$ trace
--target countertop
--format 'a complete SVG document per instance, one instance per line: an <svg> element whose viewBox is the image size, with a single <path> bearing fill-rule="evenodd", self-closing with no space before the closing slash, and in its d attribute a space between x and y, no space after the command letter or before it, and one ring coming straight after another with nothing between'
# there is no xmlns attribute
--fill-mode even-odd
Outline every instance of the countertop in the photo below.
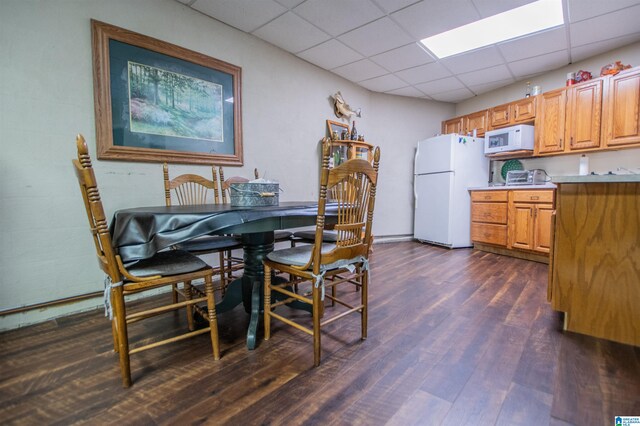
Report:
<svg viewBox="0 0 640 426"><path fill-rule="evenodd" d="M636 182L640 182L640 174L607 174L603 175L592 175L570 176L558 176L552 177L552 181L559 184L566 183L615 183Z"/></svg>
<svg viewBox="0 0 640 426"><path fill-rule="evenodd" d="M525 190L548 189L555 189L556 185L552 183L548 182L544 184L528 185L510 185L494 186L472 187L467 188L469 191L474 190L520 190L525 189Z"/></svg>

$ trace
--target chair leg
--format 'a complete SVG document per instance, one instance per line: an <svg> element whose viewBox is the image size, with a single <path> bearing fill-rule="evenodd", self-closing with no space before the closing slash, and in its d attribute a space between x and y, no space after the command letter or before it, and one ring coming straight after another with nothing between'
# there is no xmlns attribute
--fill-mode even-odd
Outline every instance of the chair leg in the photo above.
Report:
<svg viewBox="0 0 640 426"><path fill-rule="evenodd" d="M214 288L213 289L212 275L205 276L205 292L207 297L208 315L211 339L212 343L213 355L215 360L219 360L220 358L219 340L218 331L217 319L215 307Z"/></svg>
<svg viewBox="0 0 640 426"><path fill-rule="evenodd" d="M271 318L270 314L271 310L271 269L268 265L264 265L264 330L264 340L270 340L270 324Z"/></svg>
<svg viewBox="0 0 640 426"><path fill-rule="evenodd" d="M313 311L313 333L314 355L314 365L315 367L319 366L321 357L321 347L320 324L320 319L322 314L321 310L322 306L321 301L320 289L313 285L312 289Z"/></svg>
<svg viewBox="0 0 640 426"><path fill-rule="evenodd" d="M118 336L115 317L111 321L112 329L112 333L114 349L114 352L119 353ZM110 294L110 302L112 307L115 307L114 296L113 290Z"/></svg>
<svg viewBox="0 0 640 426"><path fill-rule="evenodd" d="M363 306L361 313L361 339L364 340L367 338L368 312L368 288L369 274L368 270L364 270L364 274L361 278L361 303Z"/></svg>
<svg viewBox="0 0 640 426"><path fill-rule="evenodd" d="M114 321L116 326L118 345L119 358L123 387L130 387L132 382L131 378L129 352L127 327L126 322L126 312L124 302L123 286L119 286L112 289L113 295L112 299L114 302Z"/></svg>
<svg viewBox="0 0 640 426"><path fill-rule="evenodd" d="M172 287L172 303L178 303L178 286L177 284L173 284Z"/></svg>
<svg viewBox="0 0 640 426"><path fill-rule="evenodd" d="M220 287L221 295L223 298L225 294L227 281L226 272L224 253L222 250L220 253L219 251L219 265Z"/></svg>
<svg viewBox="0 0 640 426"><path fill-rule="evenodd" d="M195 329L194 325L193 316L193 306L188 304L186 308L188 327L189 331L193 331ZM186 300L192 300L192 288L191 281L184 281L184 292Z"/></svg>

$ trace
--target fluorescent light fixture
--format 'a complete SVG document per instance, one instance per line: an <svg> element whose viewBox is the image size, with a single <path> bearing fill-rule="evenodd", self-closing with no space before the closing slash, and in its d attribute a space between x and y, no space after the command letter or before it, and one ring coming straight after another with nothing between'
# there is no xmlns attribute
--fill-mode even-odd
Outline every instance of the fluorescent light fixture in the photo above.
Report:
<svg viewBox="0 0 640 426"><path fill-rule="evenodd" d="M420 42L439 58L443 58L525 35L558 26L564 24L562 4L562 0L539 0L517 8L498 14L424 39Z"/></svg>

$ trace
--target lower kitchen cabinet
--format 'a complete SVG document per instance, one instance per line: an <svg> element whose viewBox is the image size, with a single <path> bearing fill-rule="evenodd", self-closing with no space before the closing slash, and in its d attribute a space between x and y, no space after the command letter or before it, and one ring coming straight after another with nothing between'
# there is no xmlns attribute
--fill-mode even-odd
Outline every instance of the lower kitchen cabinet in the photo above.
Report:
<svg viewBox="0 0 640 426"><path fill-rule="evenodd" d="M514 189L512 190L477 190L471 191L471 238L476 248L493 252L541 261L547 261L551 245L551 226L554 207L554 189Z"/></svg>
<svg viewBox="0 0 640 426"><path fill-rule="evenodd" d="M514 190L510 192L509 213L509 247L518 249L529 250L542 253L549 253L550 247L551 217L553 210L553 190Z"/></svg>

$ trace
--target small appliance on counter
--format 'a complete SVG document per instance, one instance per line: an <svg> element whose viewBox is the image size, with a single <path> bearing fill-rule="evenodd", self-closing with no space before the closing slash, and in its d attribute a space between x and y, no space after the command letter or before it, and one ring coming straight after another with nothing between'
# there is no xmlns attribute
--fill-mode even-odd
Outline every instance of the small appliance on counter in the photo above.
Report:
<svg viewBox="0 0 640 426"><path fill-rule="evenodd" d="M534 169L532 170L511 170L507 171L506 176L506 185L542 185L546 183L546 171L539 169Z"/></svg>

